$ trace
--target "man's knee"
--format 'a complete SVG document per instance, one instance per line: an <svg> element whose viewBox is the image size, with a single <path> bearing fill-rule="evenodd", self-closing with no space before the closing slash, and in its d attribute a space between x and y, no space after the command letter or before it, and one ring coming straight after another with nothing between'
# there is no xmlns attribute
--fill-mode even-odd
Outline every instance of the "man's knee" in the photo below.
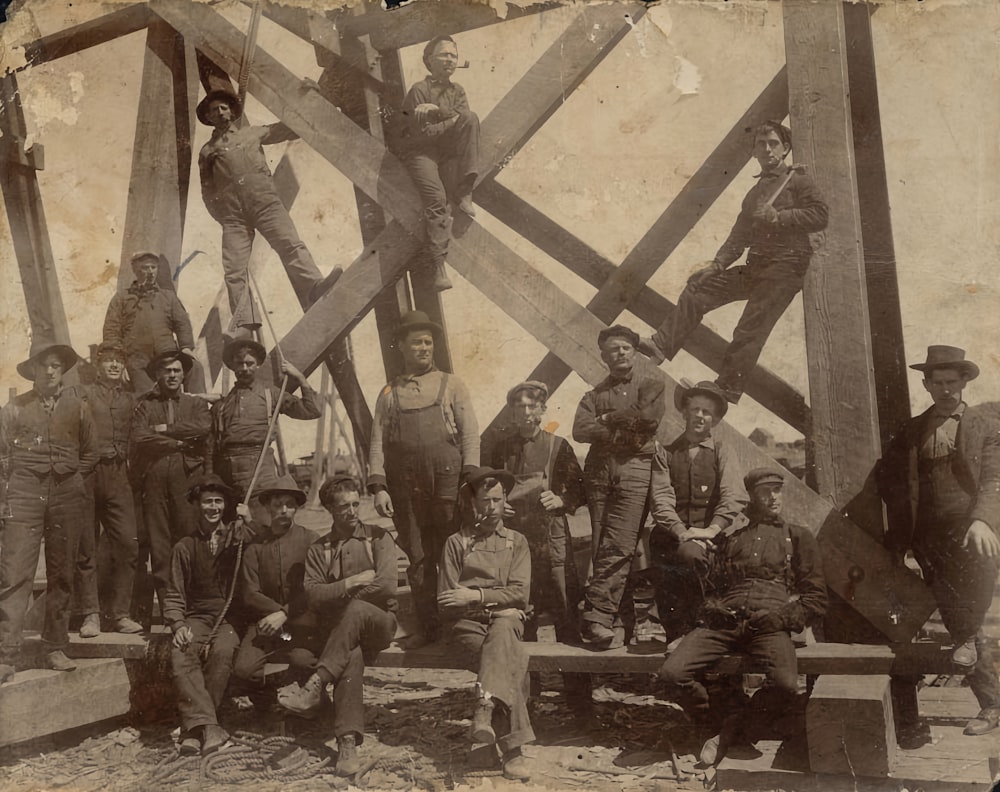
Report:
<svg viewBox="0 0 1000 792"><path fill-rule="evenodd" d="M773 688L782 694L794 695L798 689L798 679L797 668L782 666L773 670L770 676L770 681Z"/></svg>
<svg viewBox="0 0 1000 792"><path fill-rule="evenodd" d="M671 658L667 658L658 671L658 678L665 684L669 690L674 690L690 682L690 676L681 664L676 661L672 662Z"/></svg>
<svg viewBox="0 0 1000 792"><path fill-rule="evenodd" d="M253 681L259 680L263 678L263 672L265 664L265 656L255 647L251 647L247 649L241 649L236 655L233 666L233 674L237 677L244 680Z"/></svg>
<svg viewBox="0 0 1000 792"><path fill-rule="evenodd" d="M677 560L685 566L697 570L703 570L707 568L709 561L709 554L707 550L700 542L694 541L684 541L678 547L676 553Z"/></svg>

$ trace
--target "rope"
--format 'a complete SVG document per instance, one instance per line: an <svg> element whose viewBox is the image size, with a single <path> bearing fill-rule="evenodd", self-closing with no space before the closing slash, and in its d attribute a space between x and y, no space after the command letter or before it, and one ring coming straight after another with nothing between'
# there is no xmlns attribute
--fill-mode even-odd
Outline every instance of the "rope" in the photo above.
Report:
<svg viewBox="0 0 1000 792"><path fill-rule="evenodd" d="M253 6L247 35L244 42L238 81L238 94L241 105L245 105L249 77L255 54L257 37L262 11L262 3L258 0Z"/></svg>
<svg viewBox="0 0 1000 792"><path fill-rule="evenodd" d="M239 577L244 545L244 539L241 537L238 543L236 560L227 598L222 609L214 622L212 629L206 641L203 645L200 654L202 661L207 661L211 646L231 606L235 593L237 582Z"/></svg>

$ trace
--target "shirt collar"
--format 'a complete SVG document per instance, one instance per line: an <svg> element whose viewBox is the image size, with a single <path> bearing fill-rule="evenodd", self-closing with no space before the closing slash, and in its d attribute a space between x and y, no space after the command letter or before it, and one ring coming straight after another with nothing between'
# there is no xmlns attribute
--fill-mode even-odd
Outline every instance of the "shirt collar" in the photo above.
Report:
<svg viewBox="0 0 1000 792"><path fill-rule="evenodd" d="M491 534L485 537L479 536L468 525L463 525L460 531L461 535L468 541L485 539L492 535L496 535L505 539L508 537L510 530L501 522Z"/></svg>
<svg viewBox="0 0 1000 792"><path fill-rule="evenodd" d="M399 380L402 384L408 381L414 381L430 374L438 371L436 365L432 364L428 370L420 373L404 373L399 376Z"/></svg>
<svg viewBox="0 0 1000 792"><path fill-rule="evenodd" d="M51 396L46 396L32 386L32 391L38 400L44 402L52 401L53 402L58 401L64 390L64 386L61 384Z"/></svg>
<svg viewBox="0 0 1000 792"><path fill-rule="evenodd" d="M949 419L961 420L967 406L963 400L950 414L946 415L938 414L933 407L931 413L933 417L943 421Z"/></svg>
<svg viewBox="0 0 1000 792"><path fill-rule="evenodd" d="M633 382L632 381L635 375L635 370L633 367L628 374L620 376L609 372L606 382L611 386Z"/></svg>
<svg viewBox="0 0 1000 792"><path fill-rule="evenodd" d="M445 77L441 79L436 78L429 74L426 79L428 84L446 87L452 84L450 77Z"/></svg>
<svg viewBox="0 0 1000 792"><path fill-rule="evenodd" d="M753 176L756 179L777 178L782 177L787 174L789 167L785 163L775 169L770 171L763 171L760 173Z"/></svg>

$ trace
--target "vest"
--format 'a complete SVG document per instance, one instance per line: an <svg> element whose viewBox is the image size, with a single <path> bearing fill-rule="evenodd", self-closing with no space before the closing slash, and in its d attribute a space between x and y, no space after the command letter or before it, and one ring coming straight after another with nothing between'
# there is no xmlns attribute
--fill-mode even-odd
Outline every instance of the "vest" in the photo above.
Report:
<svg viewBox="0 0 1000 792"><path fill-rule="evenodd" d="M686 525L703 529L720 501L719 484L718 458L714 449L699 447L692 461L689 445L683 435L668 446L670 478L675 491L677 515Z"/></svg>

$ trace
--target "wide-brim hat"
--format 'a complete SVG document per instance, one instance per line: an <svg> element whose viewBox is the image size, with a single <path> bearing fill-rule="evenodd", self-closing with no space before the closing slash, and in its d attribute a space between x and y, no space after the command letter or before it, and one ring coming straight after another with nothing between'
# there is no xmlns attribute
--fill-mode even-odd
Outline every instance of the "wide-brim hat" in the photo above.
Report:
<svg viewBox="0 0 1000 792"><path fill-rule="evenodd" d="M926 374L936 369L947 368L958 370L967 380L973 380L979 376L980 370L978 366L971 361L965 359L966 351L957 347L942 345L932 345L927 348L926 362L909 365L911 369L917 370Z"/></svg>
<svg viewBox="0 0 1000 792"><path fill-rule="evenodd" d="M229 104L233 114L233 120L239 119L242 115L243 109L242 104L237 95L226 89L214 89L207 94L199 103L196 109L196 114L200 122L208 126L213 126L207 117L208 108L212 101L219 100L224 100Z"/></svg>
<svg viewBox="0 0 1000 792"><path fill-rule="evenodd" d="M157 380L157 373L162 364L173 362L175 360L180 361L185 376L189 373L193 366L194 361L186 354L178 350L165 350L152 358L146 366L145 370L150 379Z"/></svg>
<svg viewBox="0 0 1000 792"><path fill-rule="evenodd" d="M251 352L257 362L258 366L263 365L267 352L264 346L253 339L247 338L239 338L227 342L224 347L222 356L224 364L229 368L233 370L233 364L232 360L237 351L244 348Z"/></svg>
<svg viewBox="0 0 1000 792"><path fill-rule="evenodd" d="M241 493L227 484L216 474L204 474L191 480L186 495L187 500L191 503L197 502L204 491L215 491L221 493L227 502L227 506L234 505L239 499Z"/></svg>
<svg viewBox="0 0 1000 792"><path fill-rule="evenodd" d="M48 344L31 353L28 359L16 365L16 370L21 376L30 381L34 381L35 375L34 369L36 362L49 353L56 353L63 365L64 372L70 370L79 361L79 356L70 346L61 344Z"/></svg>
<svg viewBox="0 0 1000 792"><path fill-rule="evenodd" d="M674 391L674 406L680 412L684 411L685 404L691 397L699 395L705 396L715 401L719 409L718 419L720 420L726 415L729 405L724 392L714 381L702 381L692 385L688 379L682 379Z"/></svg>
<svg viewBox="0 0 1000 792"><path fill-rule="evenodd" d="M504 490L505 494L509 494L515 484L515 477L509 472L502 469L498 470L491 467L480 467L470 472L464 483L468 488L470 492L474 493L479 484L491 477L497 479L501 484Z"/></svg>
<svg viewBox="0 0 1000 792"><path fill-rule="evenodd" d="M262 503L276 495L293 495L299 508L304 505L307 499L307 495L301 489L290 474L285 474L277 479L273 485L256 493L256 496Z"/></svg>
<svg viewBox="0 0 1000 792"><path fill-rule="evenodd" d="M407 334L413 331L426 330L430 330L435 337L440 336L443 332L443 328L438 324L432 321L425 312L419 310L416 310L405 313L401 318L396 331L396 341L401 340L405 338Z"/></svg>
<svg viewBox="0 0 1000 792"><path fill-rule="evenodd" d="M773 484L784 485L785 479L781 473L777 472L771 468L760 467L751 470L744 478L744 484L747 492L751 494L755 487L765 484Z"/></svg>

